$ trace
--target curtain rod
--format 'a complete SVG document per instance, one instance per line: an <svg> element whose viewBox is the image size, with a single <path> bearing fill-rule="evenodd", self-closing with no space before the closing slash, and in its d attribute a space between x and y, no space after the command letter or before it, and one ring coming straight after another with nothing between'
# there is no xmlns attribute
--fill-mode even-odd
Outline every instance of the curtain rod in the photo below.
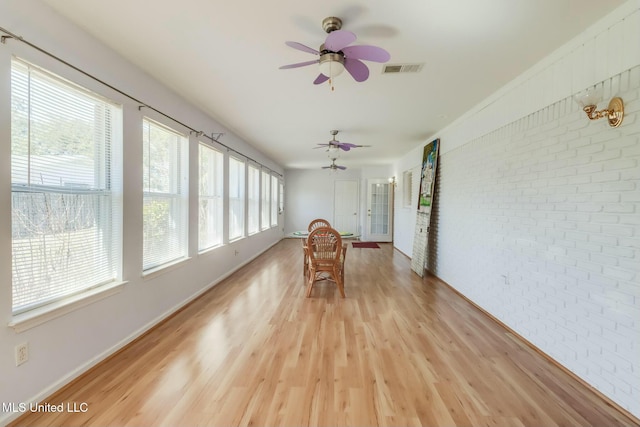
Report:
<svg viewBox="0 0 640 427"><path fill-rule="evenodd" d="M97 77L85 71L50 52L26 40L22 37L0 26L0 32L7 34L0 36L0 43L5 44L7 39L13 39L19 41L76 71L112 90L122 95L139 104L138 111L142 108L147 108L175 122L188 129L198 137L203 136L224 147L229 151L232 151L243 157L256 163L283 178L283 175L275 171L252 158L234 149L219 141L219 140L225 133L212 133L210 137L202 131L199 131L177 119L153 107L131 95L121 90ZM217 134L217 138L213 137Z"/></svg>

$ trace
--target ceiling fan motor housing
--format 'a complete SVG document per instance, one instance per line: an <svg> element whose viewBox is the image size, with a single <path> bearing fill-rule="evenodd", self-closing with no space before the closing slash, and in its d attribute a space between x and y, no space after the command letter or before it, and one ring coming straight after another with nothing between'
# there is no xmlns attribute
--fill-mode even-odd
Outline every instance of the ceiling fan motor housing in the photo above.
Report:
<svg viewBox="0 0 640 427"><path fill-rule="evenodd" d="M338 62L344 65L344 55L341 51L339 52L334 52L324 49L324 45L322 45L320 54L319 63L322 64L329 61Z"/></svg>

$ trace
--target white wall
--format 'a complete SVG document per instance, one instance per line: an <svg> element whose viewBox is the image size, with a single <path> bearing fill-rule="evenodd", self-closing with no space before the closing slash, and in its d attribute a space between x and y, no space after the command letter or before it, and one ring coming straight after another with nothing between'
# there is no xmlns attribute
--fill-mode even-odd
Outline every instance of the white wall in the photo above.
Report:
<svg viewBox="0 0 640 427"><path fill-rule="evenodd" d="M197 235L197 227L190 227L191 258L178 267L145 279L141 278L142 242L141 226L142 210L142 151L139 131L142 115L149 113L148 109L138 110L138 104L16 40L9 40L0 46L0 140L5 142L0 145L0 320L5 323L0 325L0 402L15 403L38 401L131 340L182 305L262 252L281 239L283 219L279 226L201 255L193 243ZM10 138L10 62L12 53L123 104L124 110L124 261L122 279L127 282L122 291L20 333L7 326L12 319L11 296L11 227L10 144L6 143ZM33 43L190 126L207 133L225 132L222 142L280 173L282 169L272 161L225 129L218 123L116 55L101 44L35 0L0 2L0 26L21 36ZM14 362L14 346L24 342L29 344L29 361L17 368ZM195 139L191 137L191 165L196 160ZM17 414L0 414L0 425ZM191 179L191 194L197 194L196 181ZM192 221L198 217L191 212Z"/></svg>
<svg viewBox="0 0 640 427"><path fill-rule="evenodd" d="M392 176L391 171L391 165L366 166L360 169L352 168L342 171L331 172L327 170L308 170L290 169L286 170L285 207L286 216L284 225L285 233L289 233L300 230L306 230L310 221L316 218L324 218L332 221L334 214L334 183L339 180L353 180L358 182L359 188L359 233L363 233L366 222L366 189L367 179L387 179ZM362 236L362 240L366 240L366 236Z"/></svg>
<svg viewBox="0 0 640 427"><path fill-rule="evenodd" d="M397 182L396 195L394 202L394 246L407 256L411 256L413 247L414 230L416 222L418 195L420 182L421 166L423 154L423 146L420 146L408 153L399 161L394 166L392 175L396 177ZM401 196L404 183L404 172L412 171L412 192L411 197L412 203L410 207L404 206L404 202Z"/></svg>
<svg viewBox="0 0 640 427"><path fill-rule="evenodd" d="M635 416L640 414L640 3L631 0L435 136L441 138L433 229L434 254L429 267L442 279ZM604 108L613 94L624 98L626 116L621 127L613 129L603 120L590 122L570 97L593 84L604 87L605 99L598 107ZM419 164L422 147L418 147L395 165L396 174ZM412 248L411 234L400 215L396 215L396 236L402 236L401 248Z"/></svg>

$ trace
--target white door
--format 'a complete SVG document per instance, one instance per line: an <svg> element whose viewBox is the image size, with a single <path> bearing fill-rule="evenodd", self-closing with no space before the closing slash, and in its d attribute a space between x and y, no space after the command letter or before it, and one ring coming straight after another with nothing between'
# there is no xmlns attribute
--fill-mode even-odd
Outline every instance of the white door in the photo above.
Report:
<svg viewBox="0 0 640 427"><path fill-rule="evenodd" d="M368 189L367 194L367 227L366 240L382 242L392 242L393 187L386 179L369 179L367 182Z"/></svg>
<svg viewBox="0 0 640 427"><path fill-rule="evenodd" d="M347 232L355 234L359 233L358 224L358 182L351 180L337 180L334 185L334 217L332 223L333 228L341 232Z"/></svg>

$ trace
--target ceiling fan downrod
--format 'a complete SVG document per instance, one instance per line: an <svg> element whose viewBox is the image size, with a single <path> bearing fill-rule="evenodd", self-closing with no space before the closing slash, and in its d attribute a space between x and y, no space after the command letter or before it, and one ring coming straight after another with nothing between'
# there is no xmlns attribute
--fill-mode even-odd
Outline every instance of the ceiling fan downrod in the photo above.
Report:
<svg viewBox="0 0 640 427"><path fill-rule="evenodd" d="M323 30L327 33L331 33L333 31L340 30L342 26L342 21L340 18L336 17L328 17L322 20L322 26Z"/></svg>

